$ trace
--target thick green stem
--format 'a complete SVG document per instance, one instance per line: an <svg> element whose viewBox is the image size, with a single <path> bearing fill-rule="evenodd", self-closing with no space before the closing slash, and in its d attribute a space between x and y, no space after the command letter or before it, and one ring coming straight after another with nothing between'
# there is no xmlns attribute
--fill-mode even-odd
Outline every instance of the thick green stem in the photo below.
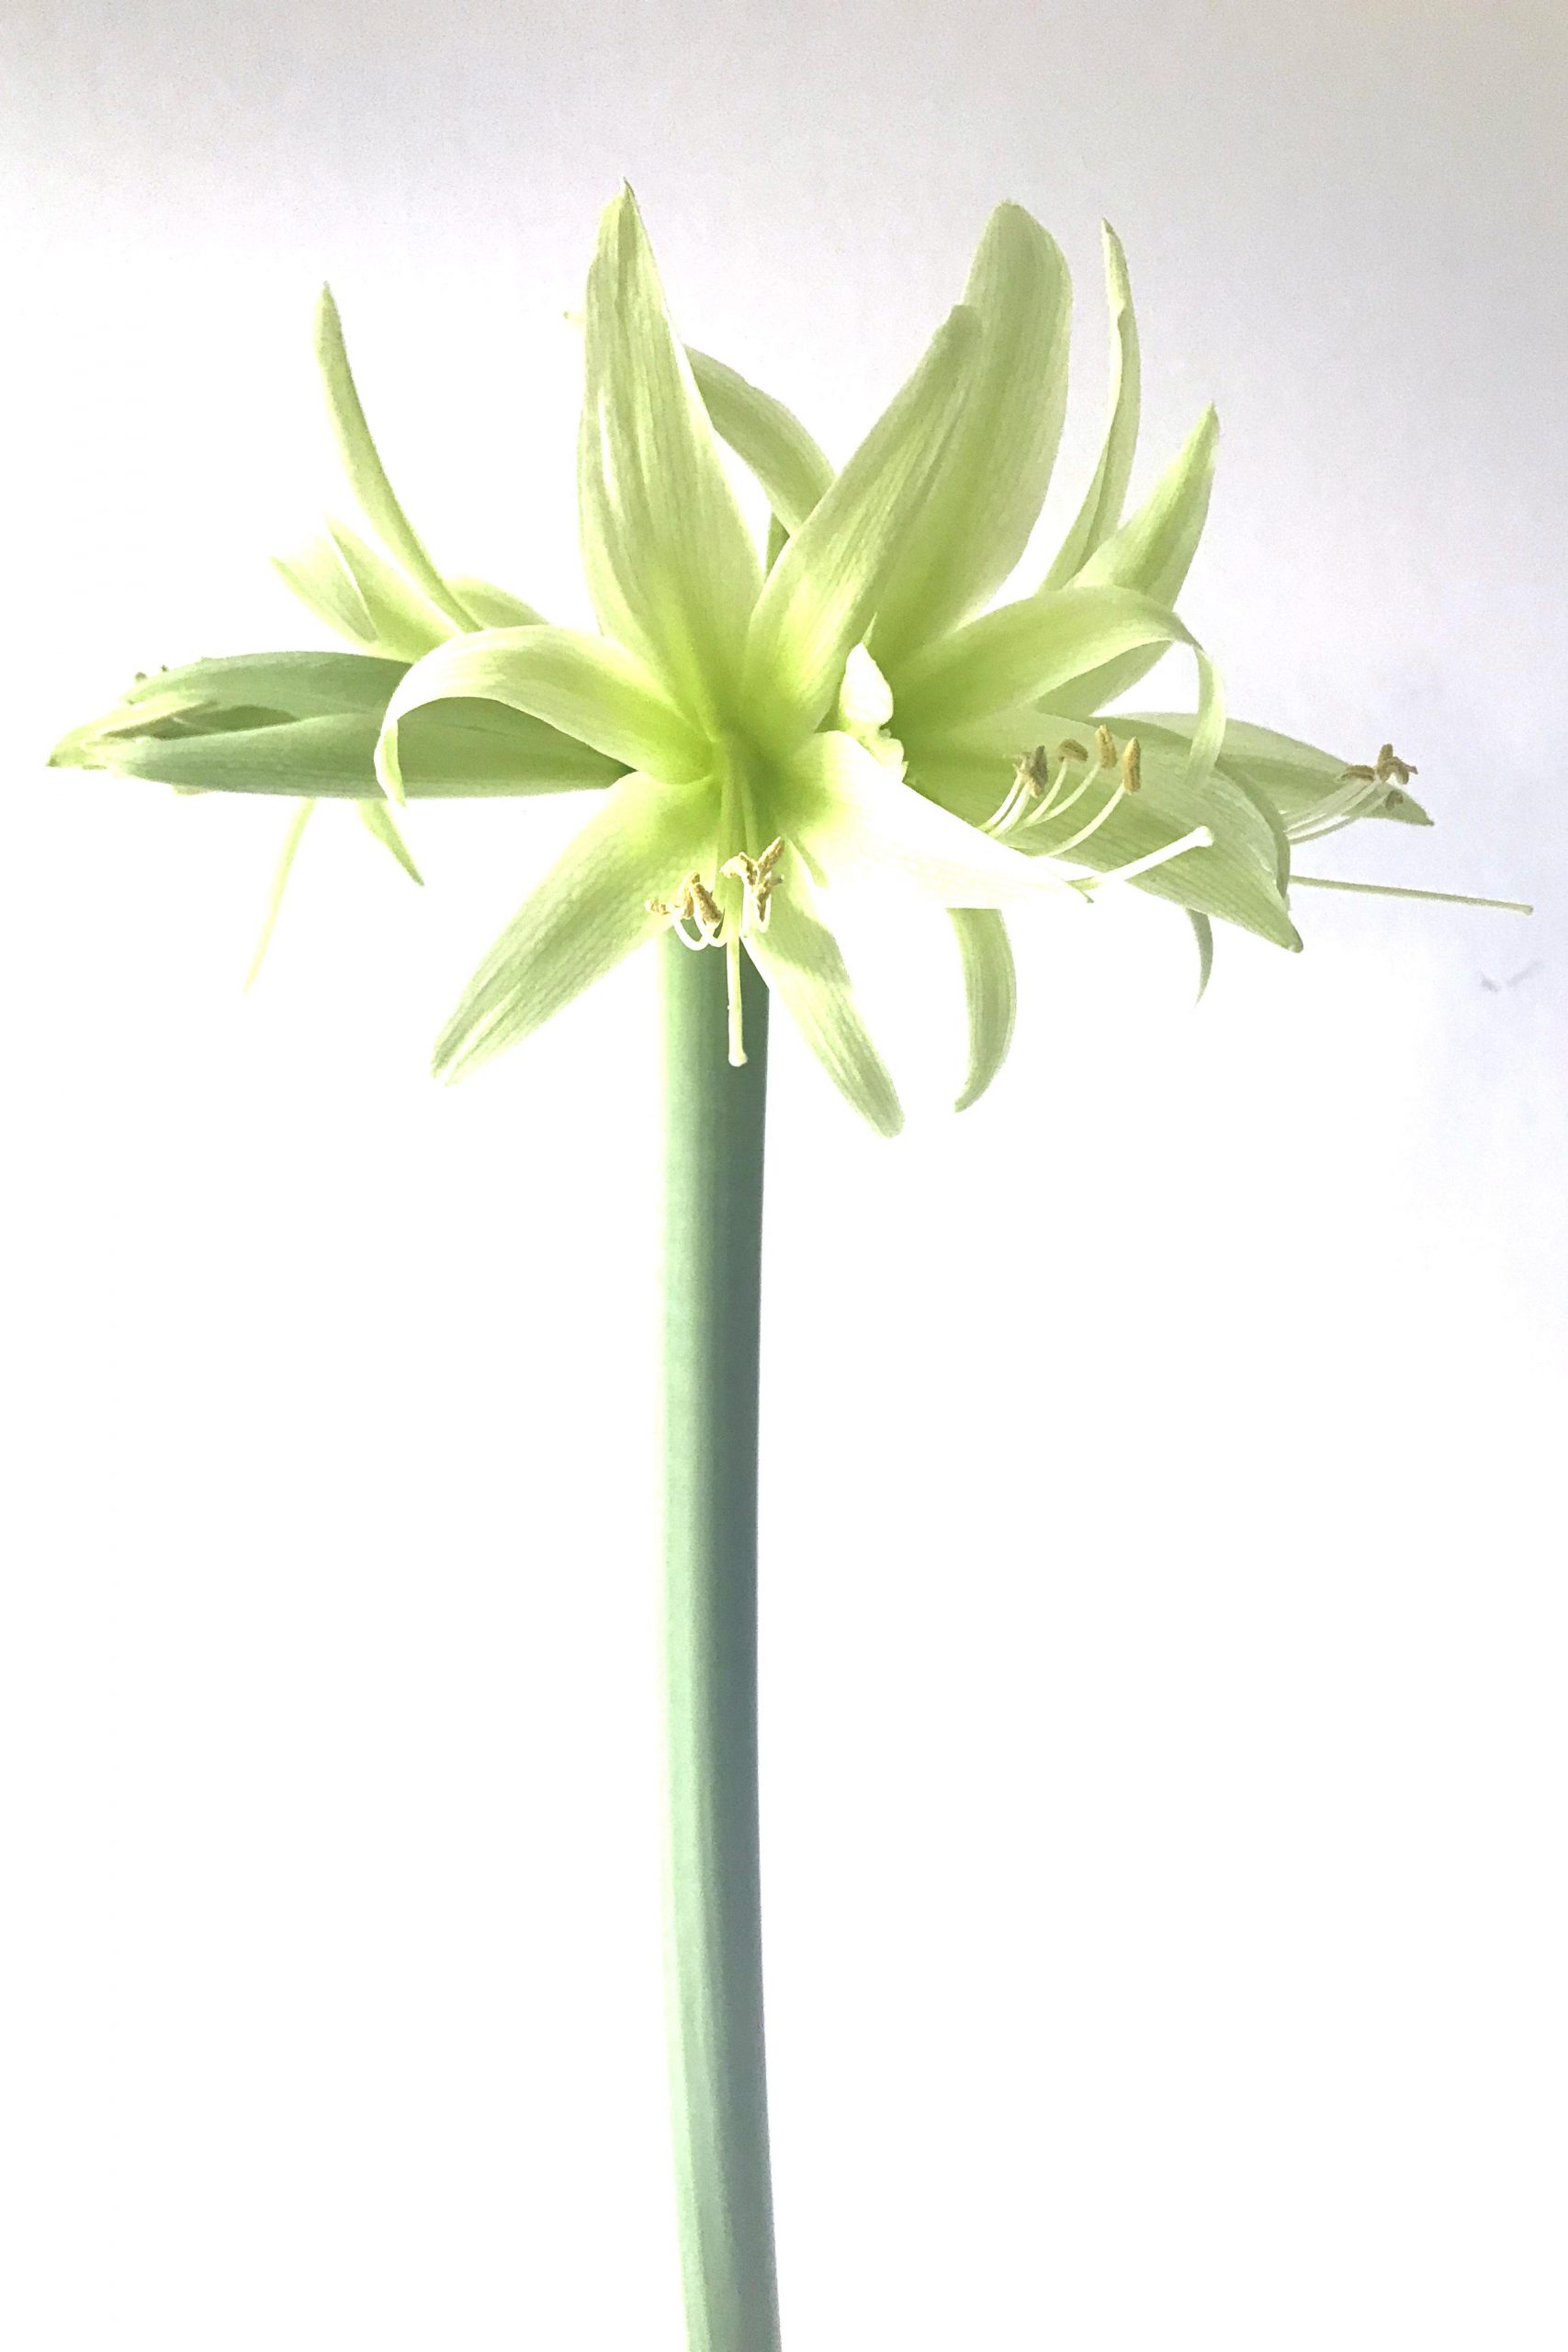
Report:
<svg viewBox="0 0 1568 2352"><path fill-rule="evenodd" d="M674 2146L690 2352L777 2352L779 2338L763 2041L758 1816L756 1513L760 1273L767 1029L767 995L743 957L745 1066L728 1065L725 956L689 950L671 935L662 950L666 1069L665 1449L666 1952Z"/></svg>

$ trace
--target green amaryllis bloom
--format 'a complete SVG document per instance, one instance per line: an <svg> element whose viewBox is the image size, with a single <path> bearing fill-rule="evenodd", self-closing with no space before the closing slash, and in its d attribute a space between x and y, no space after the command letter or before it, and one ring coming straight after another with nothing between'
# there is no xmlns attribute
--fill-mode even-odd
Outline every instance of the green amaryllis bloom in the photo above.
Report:
<svg viewBox="0 0 1568 2352"><path fill-rule="evenodd" d="M437 1069L456 1074L516 1041L614 965L672 923L694 948L719 947L729 960L730 1059L743 1058L739 957L750 956L848 1099L885 1134L901 1124L895 1090L862 1021L818 890L892 873L949 909L989 909L1072 887L919 794L840 718L845 671L895 580L913 526L939 488L984 324L966 305L953 311L910 379L766 571L727 480L694 368L671 325L638 213L628 191L607 209L588 287L584 323L586 387L578 458L583 560L603 637L539 625L454 637L413 664L392 695L377 754L378 774L394 798L404 791L400 729L422 707L470 696L545 721L629 767L495 945L437 1045ZM1181 848L1201 847L1207 836L1195 826Z"/></svg>

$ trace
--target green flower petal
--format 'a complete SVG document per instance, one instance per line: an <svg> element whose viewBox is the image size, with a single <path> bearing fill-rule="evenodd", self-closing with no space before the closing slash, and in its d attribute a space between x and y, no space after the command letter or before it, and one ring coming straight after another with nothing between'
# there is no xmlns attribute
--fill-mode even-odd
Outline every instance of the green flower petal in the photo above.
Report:
<svg viewBox="0 0 1568 2352"><path fill-rule="evenodd" d="M598 617L606 633L630 647L698 722L711 728L735 707L747 623L761 582L761 565L730 488L686 355L671 326L648 242L629 188L606 208L589 278L585 319L585 398L579 447L581 531L585 571Z"/></svg>
<svg viewBox="0 0 1568 2352"><path fill-rule="evenodd" d="M451 584L479 628L509 628L544 624L546 616L511 593L486 581L468 575L453 575Z"/></svg>
<svg viewBox="0 0 1568 2352"><path fill-rule="evenodd" d="M1047 590L1066 585L1119 526L1130 478L1139 424L1141 379L1139 343L1123 249L1110 222L1101 222L1111 326L1110 401L1106 435L1100 460L1083 503L1043 584Z"/></svg>
<svg viewBox="0 0 1568 2352"><path fill-rule="evenodd" d="M801 856L787 849L781 862L766 933L749 933L744 944L773 991L777 994L821 1066L852 1107L884 1136L895 1136L903 1126L903 1114L891 1077L876 1051L855 1002L851 979L837 942L818 913Z"/></svg>
<svg viewBox="0 0 1568 2352"><path fill-rule="evenodd" d="M99 736L90 745L69 737L51 757L51 764L98 768L164 783L183 791L206 790L304 797L384 798L374 762L381 724L378 710L240 727L217 725L212 732ZM624 765L546 725L489 704L446 704L420 709L403 722L399 737L404 794L407 798L508 796L607 786L624 772Z"/></svg>
<svg viewBox="0 0 1568 2352"><path fill-rule="evenodd" d="M315 322L316 351L341 461L364 516L413 585L458 629L473 627L473 617L437 570L394 493L368 427L349 364L340 317L329 287L322 286Z"/></svg>
<svg viewBox="0 0 1568 2352"><path fill-rule="evenodd" d="M243 987L248 991L258 977L272 939L298 849L307 825L318 804L313 800L305 800L291 813L273 876L267 906Z"/></svg>
<svg viewBox="0 0 1568 2352"><path fill-rule="evenodd" d="M752 615L746 650L742 704L749 730L766 747L780 752L811 731L833 706L851 650L862 640L908 527L943 462L943 449L961 395L963 362L976 328L973 314L958 308L940 329L915 371L780 554Z"/></svg>
<svg viewBox="0 0 1568 2352"><path fill-rule="evenodd" d="M453 636L453 624L403 573L344 525L329 519L325 528L370 618L378 650L392 657L412 662Z"/></svg>
<svg viewBox="0 0 1568 2352"><path fill-rule="evenodd" d="M969 1064L966 1081L953 1106L958 1112L969 1107L986 1092L1005 1060L1013 1035L1017 1003L1016 970L1003 917L992 910L955 909L949 911L962 958L969 1030Z"/></svg>
<svg viewBox="0 0 1568 2352"><path fill-rule="evenodd" d="M1194 934L1199 956L1200 976L1196 1001L1201 1001L1206 990L1212 973L1213 956L1213 933L1212 922L1209 917L1194 909L1189 907L1186 911Z"/></svg>
<svg viewBox="0 0 1568 2352"><path fill-rule="evenodd" d="M1173 613L1152 599L1122 588L1075 584L998 607L926 647L890 674L895 698L894 731L908 743L919 735L955 730L1027 700L1067 707L1064 689L1072 684L1071 707L1077 707L1077 685L1095 666L1133 649L1153 648L1156 654L1172 643L1193 644L1190 635Z"/></svg>
<svg viewBox="0 0 1568 2352"><path fill-rule="evenodd" d="M1290 829L1311 821L1313 814L1339 792L1349 762L1298 740L1256 725L1227 719L1219 762L1225 773L1253 785ZM1433 820L1405 787L1399 787L1356 812L1358 820L1372 818L1427 827ZM1117 724L1141 735L1158 733L1177 741L1189 741L1193 721L1185 713L1120 714Z"/></svg>
<svg viewBox="0 0 1568 2352"><path fill-rule="evenodd" d="M501 706L544 721L608 756L649 770L671 784L690 782L711 767L713 752L632 656L614 645L575 631L542 624L521 628L470 633L449 640L408 671L388 705L376 758L377 771L391 797L401 797L398 745L400 725L408 713L432 702L470 699Z"/></svg>
<svg viewBox="0 0 1568 2352"><path fill-rule="evenodd" d="M377 627L356 580L333 538L325 537L308 541L286 557L273 557L269 560L291 591L308 609L340 635L366 648L376 645Z"/></svg>
<svg viewBox="0 0 1568 2352"><path fill-rule="evenodd" d="M1077 576L1078 584L1127 588L1172 606L1184 583L1205 524L1211 494L1218 432L1218 418L1212 407L1204 413L1181 452L1157 481L1143 505L1087 560ZM1113 660L1081 681L1072 698L1072 709L1083 715L1096 711L1137 683L1157 658L1157 650L1150 649Z"/></svg>
<svg viewBox="0 0 1568 2352"><path fill-rule="evenodd" d="M505 929L471 980L435 1047L434 1070L446 1078L460 1077L520 1040L664 927L664 919L648 912L646 900L673 895L682 878L712 848L714 810L711 793L673 788L635 772L610 787L598 809Z"/></svg>
<svg viewBox="0 0 1568 2352"><path fill-rule="evenodd" d="M386 848L397 863L417 886L423 888L423 878L385 800L367 798L355 802L357 814L370 834Z"/></svg>
<svg viewBox="0 0 1568 2352"><path fill-rule="evenodd" d="M750 469L767 496L774 517L787 534L797 530L833 481L833 466L806 428L786 407L722 363L689 346L687 352L696 386L716 431Z"/></svg>
<svg viewBox="0 0 1568 2352"><path fill-rule="evenodd" d="M1008 202L994 210L972 267L963 300L979 318L979 334L959 418L914 534L878 611L870 650L885 668L946 630L989 598L1017 566L1039 514L1058 446L1066 404L1070 292L1065 261L1054 242L1022 208Z"/></svg>
<svg viewBox="0 0 1568 2352"><path fill-rule="evenodd" d="M405 671L405 663L366 654L315 650L269 652L210 659L139 677L115 709L71 732L55 750L52 764L99 764L96 760L70 756L76 748L88 751L104 739L124 734L210 732L227 727L255 727L270 721L364 711L379 715Z"/></svg>
<svg viewBox="0 0 1568 2352"><path fill-rule="evenodd" d="M946 907L993 907L1047 896L1076 896L1059 878L913 791L859 741L843 732L825 732L813 737L789 763L776 786L781 829L800 849L818 881L885 881L896 877Z"/></svg>
<svg viewBox="0 0 1568 2352"><path fill-rule="evenodd" d="M1141 786L1134 795L1122 794L1110 817L1089 838L1064 854L1071 865L1103 874L1168 846L1202 824L1211 830L1213 841L1132 879L1131 887L1237 925L1288 949L1301 946L1281 889L1280 840L1274 823L1244 786L1216 771L1194 773L1190 747L1140 736ZM938 742L910 760L910 782L945 810L975 826L994 816L1012 781L1012 761L1039 741L1051 751L1066 737L1081 731L1081 723L1061 712L1043 714L1031 707L963 738ZM1104 796L1091 791L1066 815L1010 837L1037 855L1050 858L1055 843L1065 841L1095 813ZM1119 744L1137 728L1118 714L1112 720Z"/></svg>

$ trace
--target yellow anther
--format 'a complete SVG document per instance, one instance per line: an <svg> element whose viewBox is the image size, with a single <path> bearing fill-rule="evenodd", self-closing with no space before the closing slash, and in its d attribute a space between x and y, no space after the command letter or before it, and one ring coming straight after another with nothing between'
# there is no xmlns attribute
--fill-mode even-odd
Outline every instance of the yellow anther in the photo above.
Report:
<svg viewBox="0 0 1568 2352"><path fill-rule="evenodd" d="M1015 775L1018 783L1027 797L1036 798L1043 793L1049 781L1049 763L1044 745L1038 745L1015 763Z"/></svg>
<svg viewBox="0 0 1568 2352"><path fill-rule="evenodd" d="M1396 755L1391 743L1384 743L1380 750L1374 770L1377 780L1386 783L1396 779L1400 786L1407 785L1411 776L1419 772Z"/></svg>
<svg viewBox="0 0 1568 2352"><path fill-rule="evenodd" d="M1121 762L1122 788L1129 793L1137 792L1141 784L1141 753L1137 738L1129 738L1123 748Z"/></svg>
<svg viewBox="0 0 1568 2352"><path fill-rule="evenodd" d="M1099 757L1099 764L1103 768L1111 769L1116 765L1118 754L1114 739L1109 728L1102 724L1096 729L1096 742Z"/></svg>
<svg viewBox="0 0 1568 2352"><path fill-rule="evenodd" d="M777 868L785 846L783 837L776 837L754 861L746 852L739 852L721 867L720 874L741 880L744 893L741 931L765 932L768 926L771 897L777 879Z"/></svg>
<svg viewBox="0 0 1568 2352"><path fill-rule="evenodd" d="M1088 749L1077 739L1064 739L1058 746L1058 756L1065 761L1082 762L1089 758Z"/></svg>

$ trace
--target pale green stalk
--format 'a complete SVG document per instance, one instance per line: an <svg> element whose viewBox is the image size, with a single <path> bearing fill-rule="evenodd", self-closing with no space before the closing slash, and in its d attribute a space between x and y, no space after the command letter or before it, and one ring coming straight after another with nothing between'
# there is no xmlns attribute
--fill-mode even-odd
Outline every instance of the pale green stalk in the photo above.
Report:
<svg viewBox="0 0 1568 2352"><path fill-rule="evenodd" d="M768 992L743 958L745 1066L726 1062L727 978L723 956L689 951L671 933L662 946L666 1107L664 1440L665 1564L666 1967L675 2173L690 2352L777 2352L779 2335L763 2039L758 1811L756 1528L760 1283Z"/></svg>

